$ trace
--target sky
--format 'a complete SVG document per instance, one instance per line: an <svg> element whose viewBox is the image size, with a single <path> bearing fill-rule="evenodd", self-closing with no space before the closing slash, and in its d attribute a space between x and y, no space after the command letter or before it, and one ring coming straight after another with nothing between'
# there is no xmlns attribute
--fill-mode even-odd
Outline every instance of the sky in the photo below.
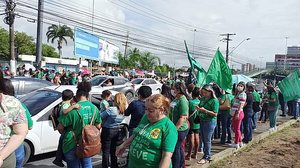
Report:
<svg viewBox="0 0 300 168"><path fill-rule="evenodd" d="M103 17L130 26L127 31L130 37L139 37L146 41L152 41L148 38L149 32L172 39L177 43L176 45L163 43L156 37L154 43L184 50L184 45L183 40L187 41L189 45L189 50L193 52L193 42L195 48L200 47L209 48L210 52L204 50L206 58L195 55L197 61L206 69L207 69L214 54L213 51L219 47L225 57L226 43L221 41L223 37L219 34L230 33L234 33L237 35L231 37L229 51L234 50L231 55L229 65L235 68L240 68L242 65L232 62L232 60L242 63L250 62L254 64L258 67L264 67L266 62L274 61L274 57L276 53L283 54L286 52L286 42L288 46L300 46L300 24L297 23L300 10L300 1L296 0L221 0L205 1L193 0L95 0L95 15ZM181 54L170 51L147 49L161 58L161 62L178 67L185 66L189 66L188 60L185 54ZM91 13L93 9L93 0L45 0L45 11L53 9L60 14L64 14L67 10L57 10L51 6L51 3L61 2L87 12ZM32 23L23 18L17 18L15 29L27 33L35 38L36 34L36 23ZM73 54L73 42L70 41L67 46L63 46L63 55L68 56ZM110 39L105 39L120 47L121 52L125 50L122 42ZM20 2L31 5L37 4L37 0L16 0ZM48 24L44 24L44 29L43 42L47 42L45 35L47 30ZM151 18L152 15L164 19L164 22ZM94 24L104 25L101 21L94 19ZM91 22L91 17L80 18ZM137 47L133 42L128 46L132 48ZM1 21L0 26L7 28L7 26ZM126 35L127 33L119 31L120 34ZM144 31L138 31L132 28L137 28ZM250 40L244 41L245 38L250 38ZM199 48L196 51L203 52ZM56 23L60 23L59 18ZM52 45L56 48L56 43ZM172 43L171 39L168 43ZM288 37L287 42L285 37Z"/></svg>

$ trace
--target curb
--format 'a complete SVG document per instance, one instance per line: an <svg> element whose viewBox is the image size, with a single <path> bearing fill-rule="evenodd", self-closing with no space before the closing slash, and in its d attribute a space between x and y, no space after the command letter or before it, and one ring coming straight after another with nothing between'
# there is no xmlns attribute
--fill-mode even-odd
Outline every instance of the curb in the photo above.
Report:
<svg viewBox="0 0 300 168"><path fill-rule="evenodd" d="M257 135L258 136L253 137L252 141L242 147L238 149L233 148L229 148L213 155L212 155L211 159L213 160L209 163L207 163L202 165L198 165L197 163L191 166L191 168L199 168L199 167L203 168L207 168L212 165L215 164L221 160L222 160L234 154L243 150L244 148L249 147L260 142L262 140L277 132L282 130L283 129L296 123L296 122L300 122L300 119L296 119L298 120L290 120L285 122L278 126L276 130L271 132L270 131L266 131L262 133Z"/></svg>

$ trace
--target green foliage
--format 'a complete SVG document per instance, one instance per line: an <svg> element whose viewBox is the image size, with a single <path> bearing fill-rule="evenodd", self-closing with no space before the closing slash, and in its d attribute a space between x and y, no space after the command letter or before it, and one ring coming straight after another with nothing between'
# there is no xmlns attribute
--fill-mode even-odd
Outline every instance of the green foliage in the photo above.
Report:
<svg viewBox="0 0 300 168"><path fill-rule="evenodd" d="M21 32L15 32L15 47L19 55L23 55L21 54L28 55L35 55L36 52L35 48L35 44L36 45L33 37L26 34L27 33ZM3 59L8 60L10 59L9 46L9 32L3 28L0 28L0 58ZM53 57L57 58L59 57L57 51L56 53L55 48L49 45L45 44L43 44L42 49L42 55L48 57Z"/></svg>
<svg viewBox="0 0 300 168"><path fill-rule="evenodd" d="M124 69L128 68L129 69L134 69L138 68L144 70L153 70L155 67L156 66L160 64L160 59L149 52L140 52L139 49L135 48L129 50L125 58L121 53L118 53L119 63L120 67Z"/></svg>
<svg viewBox="0 0 300 168"><path fill-rule="evenodd" d="M160 65L155 67L155 71L161 74L169 72L173 72L174 70L175 69L166 64L162 64L164 65Z"/></svg>
<svg viewBox="0 0 300 168"><path fill-rule="evenodd" d="M10 56L9 58L9 42L8 31L3 28L0 28L0 59L9 60Z"/></svg>
<svg viewBox="0 0 300 168"><path fill-rule="evenodd" d="M49 45L45 44L43 44L42 47L42 55L46 57L59 58L59 54L55 51L55 48Z"/></svg>
<svg viewBox="0 0 300 168"><path fill-rule="evenodd" d="M48 43L51 39L51 43L54 43L56 39L57 41L58 47L57 47L59 51L59 56L61 56L62 52L62 50L61 52L63 41L67 46L67 41L66 37L68 37L73 40L74 40L74 34L72 29L66 25L54 25L54 24L50 26L49 25L48 30L46 34Z"/></svg>
<svg viewBox="0 0 300 168"><path fill-rule="evenodd" d="M35 53L35 43L33 37L26 34L27 33L21 32L16 32L15 35L15 46L19 54L32 55L36 54Z"/></svg>

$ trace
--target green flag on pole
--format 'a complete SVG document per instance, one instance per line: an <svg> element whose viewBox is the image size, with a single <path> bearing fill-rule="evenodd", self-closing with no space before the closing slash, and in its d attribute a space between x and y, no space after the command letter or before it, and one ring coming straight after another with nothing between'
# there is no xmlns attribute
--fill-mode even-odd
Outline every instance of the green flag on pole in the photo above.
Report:
<svg viewBox="0 0 300 168"><path fill-rule="evenodd" d="M207 72L206 81L206 83L214 82L219 85L222 89L228 92L231 92L232 86L232 75L231 70L225 60L218 48L213 59Z"/></svg>
<svg viewBox="0 0 300 168"><path fill-rule="evenodd" d="M282 80L278 85L280 89L282 94L283 94L284 100L286 102L292 100L294 100L300 98L300 82L298 72L298 70L295 70L295 71Z"/></svg>
<svg viewBox="0 0 300 168"><path fill-rule="evenodd" d="M187 55L188 57L188 59L190 63L192 71L195 69L197 70L197 74L196 77L197 81L196 86L198 86L198 87L202 85L203 81L205 80L206 72L200 64L193 58L189 52L186 42L187 41L184 41Z"/></svg>

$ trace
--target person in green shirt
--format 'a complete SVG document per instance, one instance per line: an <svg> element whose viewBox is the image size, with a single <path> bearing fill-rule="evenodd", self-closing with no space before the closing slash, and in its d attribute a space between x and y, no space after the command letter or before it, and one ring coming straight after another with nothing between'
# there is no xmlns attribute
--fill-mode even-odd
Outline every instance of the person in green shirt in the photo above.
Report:
<svg viewBox="0 0 300 168"><path fill-rule="evenodd" d="M186 137L188 133L188 126L187 119L189 111L189 103L187 99L188 95L186 92L186 87L184 83L180 82L176 82L173 86L171 92L175 97L175 98L171 104L172 112L172 117L171 119L175 125L178 131L178 140L175 149L174 154L172 157L172 164L174 168L180 168L184 166L184 161L185 157L184 150L182 144Z"/></svg>
<svg viewBox="0 0 300 168"><path fill-rule="evenodd" d="M269 85L267 86L268 92L268 96L269 94L268 98L269 106L268 110L269 114L270 126L270 131L274 131L276 128L276 123L278 108L279 106L278 95L275 90L273 86Z"/></svg>
<svg viewBox="0 0 300 168"><path fill-rule="evenodd" d="M58 119L60 123L65 129L65 133L63 141L63 149L65 160L67 163L67 167L70 168L88 167L91 168L92 166L92 161L91 157L81 159L77 157L75 153L76 149L76 143L75 139L78 140L82 135L82 128L83 130L82 121L86 125L90 123L94 114L94 121L93 125L94 125L100 130L101 126L101 122L100 114L98 109L92 102L88 101L89 92L91 91L91 84L88 82L82 82L78 84L77 89L76 96L77 104L81 106L79 110L73 110Z"/></svg>
<svg viewBox="0 0 300 168"><path fill-rule="evenodd" d="M69 76L69 84L72 85L76 85L77 83L76 73L74 72L72 72Z"/></svg>
<svg viewBox="0 0 300 168"><path fill-rule="evenodd" d="M196 159L197 154L199 146L199 138L200 124L194 122L195 119L198 114L198 112L195 107L199 105L200 101L199 99L200 93L200 88L196 87L195 87L191 94L193 99L189 101L189 117L190 129L188 137L189 143L188 153L187 154L185 158L186 160L190 160L191 158ZM193 149L193 153L192 155L192 151Z"/></svg>
<svg viewBox="0 0 300 168"><path fill-rule="evenodd" d="M112 93L108 90L104 90L102 93L101 98L102 96L102 99L100 103L100 113L106 110L107 108L108 110L109 105L108 101L111 99L112 95Z"/></svg>
<svg viewBox="0 0 300 168"><path fill-rule="evenodd" d="M216 127L216 120L219 109L219 102L215 95L214 91L211 85L207 84L202 87L201 92L202 98L198 107L197 105L196 108L199 112L200 120L200 131L203 144L203 150L204 154L201 160L196 163L200 164L203 164L208 163L211 157L211 141L215 127Z"/></svg>
<svg viewBox="0 0 300 168"><path fill-rule="evenodd" d="M145 106L145 114L142 118L138 126L134 131L132 136L119 146L117 148L116 152L117 156L122 156L126 148L130 146L129 154L129 159L128 168L171 168L172 166L171 158L176 146L178 136L177 129L170 119L167 117L170 105L170 101L164 96L160 94L155 94L146 99Z"/></svg>
<svg viewBox="0 0 300 168"><path fill-rule="evenodd" d="M252 92L253 98L254 98L253 103L253 112L254 112L252 116L252 128L255 129L256 129L257 126L258 114L261 109L260 107L261 99L260 95L259 94L255 89L255 84L251 83L249 83L248 81L247 86Z"/></svg>

